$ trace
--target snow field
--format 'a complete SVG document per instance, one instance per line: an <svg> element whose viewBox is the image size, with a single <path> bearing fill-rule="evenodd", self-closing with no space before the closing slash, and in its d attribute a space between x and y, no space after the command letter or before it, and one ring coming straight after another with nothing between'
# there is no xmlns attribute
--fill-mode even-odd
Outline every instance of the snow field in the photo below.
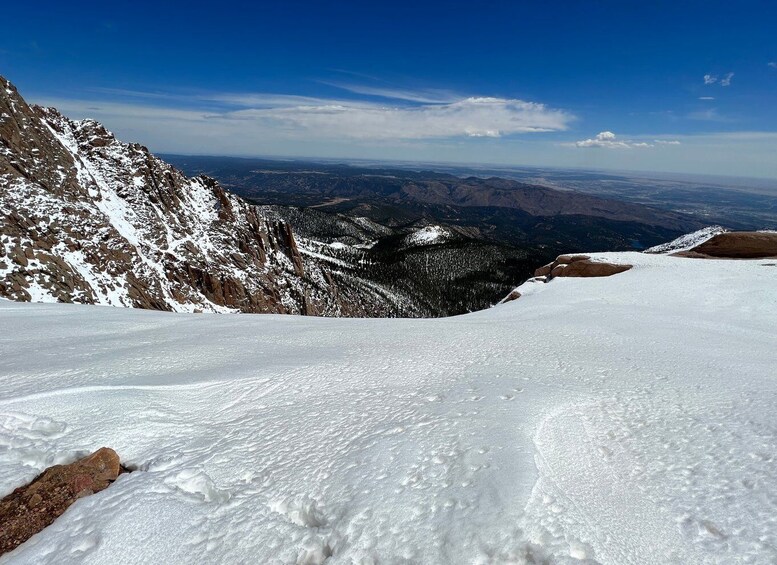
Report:
<svg viewBox="0 0 777 565"><path fill-rule="evenodd" d="M0 563L214 562L229 563L534 563L771 563L777 560L777 475L773 472L777 443L777 269L767 261L711 261L638 254L599 254L604 259L634 264L630 271L603 279L557 279L533 288L516 301L476 314L440 320L348 320L248 315L191 315L67 305L0 303L0 344L0 494L5 494L43 469L106 444L138 471L123 476L107 490L77 502L54 525L1 559Z"/></svg>

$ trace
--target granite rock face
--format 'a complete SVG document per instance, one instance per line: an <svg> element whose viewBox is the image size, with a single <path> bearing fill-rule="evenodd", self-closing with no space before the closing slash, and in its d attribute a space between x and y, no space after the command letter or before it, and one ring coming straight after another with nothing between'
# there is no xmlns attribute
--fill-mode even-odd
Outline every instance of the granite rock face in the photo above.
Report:
<svg viewBox="0 0 777 565"><path fill-rule="evenodd" d="M366 292L364 287L351 288L328 266L302 254L289 225L263 216L261 212L205 176L189 178L139 145L123 143L96 121L67 119L56 110L28 105L12 84L0 76L0 296L21 301L85 303L175 311L251 312L343 316L391 315L391 310L380 296Z"/></svg>

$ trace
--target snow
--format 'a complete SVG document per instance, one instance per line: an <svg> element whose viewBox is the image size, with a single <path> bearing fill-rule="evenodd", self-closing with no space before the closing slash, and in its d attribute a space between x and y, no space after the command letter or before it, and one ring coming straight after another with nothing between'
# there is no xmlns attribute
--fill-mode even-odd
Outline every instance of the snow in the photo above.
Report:
<svg viewBox="0 0 777 565"><path fill-rule="evenodd" d="M652 247L646 250L647 253L670 253L690 250L695 247L700 245L715 236L728 230L720 226L708 226L690 234L686 234L670 242Z"/></svg>
<svg viewBox="0 0 777 565"><path fill-rule="evenodd" d="M440 226L437 225L433 226L427 226L416 231L406 237L405 240L406 245L410 246L417 245L429 245L442 242L449 238L451 234L450 231Z"/></svg>
<svg viewBox="0 0 777 565"><path fill-rule="evenodd" d="M546 284L525 283L520 299L485 311L449 319L395 320L177 314L75 305L0 303L0 342L0 496L31 479L49 464L66 462L106 444L136 470L102 492L80 500L50 527L2 559L0 563L442 563L774 563L777 559L777 421L777 269L767 261L704 260L632 253L594 255L635 268L605 279L558 278Z"/></svg>

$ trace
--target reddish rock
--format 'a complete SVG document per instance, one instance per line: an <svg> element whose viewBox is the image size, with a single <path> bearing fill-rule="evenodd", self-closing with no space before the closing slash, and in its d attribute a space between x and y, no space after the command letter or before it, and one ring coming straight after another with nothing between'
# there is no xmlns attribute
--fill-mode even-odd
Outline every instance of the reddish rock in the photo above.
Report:
<svg viewBox="0 0 777 565"><path fill-rule="evenodd" d="M575 262L589 260L590 256L580 254L578 255L565 254L557 257L554 263L561 264L570 264Z"/></svg>
<svg viewBox="0 0 777 565"><path fill-rule="evenodd" d="M751 259L756 258L777 257L777 232L726 232L714 236L710 239L690 250L689 256L700 256L719 258Z"/></svg>
<svg viewBox="0 0 777 565"><path fill-rule="evenodd" d="M110 485L123 470L117 453L110 448L104 447L88 456L69 465L57 465L49 468L27 485L18 488L0 501L0 555L12 550L49 525L79 498L101 491Z"/></svg>
<svg viewBox="0 0 777 565"><path fill-rule="evenodd" d="M513 301L521 297L521 293L516 290L512 290L508 296L501 302L505 303L508 302Z"/></svg>
<svg viewBox="0 0 777 565"><path fill-rule="evenodd" d="M567 265L560 274L555 276L570 277L604 277L609 276L626 271L632 268L632 265L626 264L616 264L604 262L599 262L587 260L580 260Z"/></svg>
<svg viewBox="0 0 777 565"><path fill-rule="evenodd" d="M549 275L554 265L554 262L551 262L535 270L534 275L536 277L545 276Z"/></svg>
<svg viewBox="0 0 777 565"><path fill-rule="evenodd" d="M558 256L556 260L546 265L535 270L535 277L548 282L556 277L595 277L610 276L630 269L633 265L623 264L622 265L592 260L590 256L577 254L567 254Z"/></svg>
<svg viewBox="0 0 777 565"><path fill-rule="evenodd" d="M561 275L567 266L567 264L560 264L554 263L552 268L548 276L548 278L552 278Z"/></svg>

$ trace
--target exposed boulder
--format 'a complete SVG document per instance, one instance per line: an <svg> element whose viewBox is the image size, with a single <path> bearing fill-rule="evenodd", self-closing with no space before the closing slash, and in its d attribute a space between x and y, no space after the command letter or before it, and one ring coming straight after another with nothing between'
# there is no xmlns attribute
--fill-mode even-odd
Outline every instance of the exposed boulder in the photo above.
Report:
<svg viewBox="0 0 777 565"><path fill-rule="evenodd" d="M0 555L12 550L49 525L78 499L105 489L125 470L120 463L119 457L113 449L103 447L90 455L71 464L51 466L29 484L18 488L0 501Z"/></svg>
<svg viewBox="0 0 777 565"><path fill-rule="evenodd" d="M516 290L518 289L515 289L509 293L507 297L502 300L501 303L504 303L516 300L521 297L521 293Z"/></svg>
<svg viewBox="0 0 777 565"><path fill-rule="evenodd" d="M554 261L535 270L534 277L526 282L542 282L546 283L557 277L606 277L626 271L634 267L629 264L619 264L596 260L587 255L560 255ZM499 303L503 304L519 298L522 293L515 289Z"/></svg>
<svg viewBox="0 0 777 565"><path fill-rule="evenodd" d="M568 254L564 254L557 257L555 263L571 264L575 262L589 260L591 256L579 254L573 255Z"/></svg>
<svg viewBox="0 0 777 565"><path fill-rule="evenodd" d="M680 253L678 255L697 257L748 259L772 257L777 257L777 232L725 232L714 236L686 252Z"/></svg>
<svg viewBox="0 0 777 565"><path fill-rule="evenodd" d="M564 263L554 263L551 269L549 274L547 275L547 279L554 278L552 277L560 276L568 265Z"/></svg>
<svg viewBox="0 0 777 565"><path fill-rule="evenodd" d="M562 271L554 276L571 277L604 277L609 276L626 271L632 268L632 265L626 264L618 264L594 261L587 259L586 260L578 261L565 266Z"/></svg>
<svg viewBox="0 0 777 565"><path fill-rule="evenodd" d="M556 277L599 277L610 276L630 269L633 265L625 264L617 264L601 261L591 259L589 255L560 255L552 262L538 269L534 273L535 277L544 277L545 283Z"/></svg>
<svg viewBox="0 0 777 565"><path fill-rule="evenodd" d="M535 270L534 275L535 277L548 276L550 273L553 267L553 262L551 262Z"/></svg>
<svg viewBox="0 0 777 565"><path fill-rule="evenodd" d="M577 255L565 254L559 256L553 261L535 270L534 275L536 277L552 277L563 271L563 267L575 262L582 261L590 259L590 257L586 255Z"/></svg>

